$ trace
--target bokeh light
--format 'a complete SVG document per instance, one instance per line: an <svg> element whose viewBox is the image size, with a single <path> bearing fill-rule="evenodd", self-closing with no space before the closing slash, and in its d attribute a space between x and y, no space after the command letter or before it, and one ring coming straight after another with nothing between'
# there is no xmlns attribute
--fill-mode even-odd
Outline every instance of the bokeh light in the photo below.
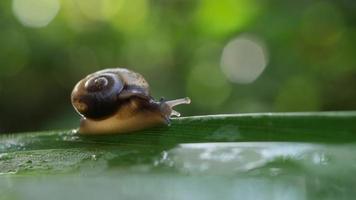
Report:
<svg viewBox="0 0 356 200"><path fill-rule="evenodd" d="M79 9L85 16L86 17L92 20L105 20L109 19L114 16L118 12L122 5L123 1L124 0L103 0L99 1L95 0L74 0L75 4L79 7Z"/></svg>
<svg viewBox="0 0 356 200"><path fill-rule="evenodd" d="M188 95L197 106L205 107L211 109L215 108L220 106L226 101L230 94L232 89L219 69L218 66L212 65L208 63L202 63L202 64L195 66L188 75L187 88Z"/></svg>
<svg viewBox="0 0 356 200"><path fill-rule="evenodd" d="M188 96L192 98L192 104L177 108L184 116L223 113L262 112L284 111L355 110L356 90L354 84L356 80L356 32L354 7L356 1L298 1L278 3L273 1L253 0L224 0L218 1L188 0L166 1L132 0L12 0L0 2L0 112L0 121L3 132L73 128L78 122L78 117L71 107L70 94L75 83L87 74L103 68L121 66L129 68L143 74L150 84L152 96L157 99L164 97L170 99Z"/></svg>
<svg viewBox="0 0 356 200"><path fill-rule="evenodd" d="M221 0L219 1L200 1L199 9L197 11L197 20L200 26L202 31L210 35L214 35L219 36L228 34L234 31L239 30L245 26L257 17L259 9L260 9L259 4L256 0Z"/></svg>
<svg viewBox="0 0 356 200"><path fill-rule="evenodd" d="M138 68L143 68L143 70L161 70L161 68L169 68L171 64L172 60L171 42L169 37L158 32L154 34L150 37L136 38L136 40L132 40L127 42L126 53L129 66L134 66Z"/></svg>
<svg viewBox="0 0 356 200"><path fill-rule="evenodd" d="M43 27L48 25L53 19L57 14L60 8L60 4L58 0L13 0L13 4L12 5L13 11L18 20L24 25L30 27Z"/></svg>
<svg viewBox="0 0 356 200"><path fill-rule="evenodd" d="M112 24L119 30L133 34L135 30L139 32L143 30L140 30L145 27L144 24L149 13L149 2L146 0L121 0L123 1L120 9L117 14L112 18L111 19Z"/></svg>
<svg viewBox="0 0 356 200"><path fill-rule="evenodd" d="M250 83L256 80L260 76L267 65L268 61L268 57L265 46L262 42L250 36L241 36L229 42L224 48L221 59L221 66L222 70L230 81L237 83L245 84Z"/></svg>

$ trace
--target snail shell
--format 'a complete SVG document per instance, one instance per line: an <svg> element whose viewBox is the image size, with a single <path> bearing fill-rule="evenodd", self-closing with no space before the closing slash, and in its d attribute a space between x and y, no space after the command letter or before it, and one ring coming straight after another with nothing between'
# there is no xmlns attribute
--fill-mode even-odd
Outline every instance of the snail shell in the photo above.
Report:
<svg viewBox="0 0 356 200"><path fill-rule="evenodd" d="M112 68L103 70L90 74L76 84L71 95L71 101L73 106L82 118L79 129L79 133L88 134L115 133L122 133L135 131L146 128L162 124L169 124L171 115L179 116L180 114L171 108L177 105L190 103L190 98L185 98L169 101L160 100L156 102L150 94L149 85L142 75L124 68Z"/></svg>

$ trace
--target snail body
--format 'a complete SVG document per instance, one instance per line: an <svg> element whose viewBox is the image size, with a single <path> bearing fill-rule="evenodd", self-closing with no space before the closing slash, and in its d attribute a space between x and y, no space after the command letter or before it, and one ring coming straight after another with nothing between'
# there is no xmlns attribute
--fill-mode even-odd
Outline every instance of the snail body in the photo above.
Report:
<svg viewBox="0 0 356 200"><path fill-rule="evenodd" d="M174 115L178 116L180 115L177 111L173 110L174 106L182 104L190 104L190 98L185 98L169 101L160 100L156 101L150 94L149 85L142 75L124 68L112 68L103 70L90 74L76 84L71 95L71 101L73 106L81 117L80 126L78 132L82 134L124 133L131 132L159 125L166 125L170 123L170 117Z"/></svg>

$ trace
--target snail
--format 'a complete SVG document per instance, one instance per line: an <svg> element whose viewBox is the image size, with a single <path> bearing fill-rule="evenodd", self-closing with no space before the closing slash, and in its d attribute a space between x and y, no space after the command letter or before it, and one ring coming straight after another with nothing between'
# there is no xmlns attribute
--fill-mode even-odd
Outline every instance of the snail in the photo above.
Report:
<svg viewBox="0 0 356 200"><path fill-rule="evenodd" d="M136 131L147 128L160 125L169 125L171 116L181 116L173 107L182 104L189 104L190 100L188 97L169 101L165 101L162 97L158 102L150 95L149 85L142 75L133 71L123 68L108 68L88 75L76 84L71 94L71 102L75 110L81 117L79 129L77 131L81 134L123 133Z"/></svg>

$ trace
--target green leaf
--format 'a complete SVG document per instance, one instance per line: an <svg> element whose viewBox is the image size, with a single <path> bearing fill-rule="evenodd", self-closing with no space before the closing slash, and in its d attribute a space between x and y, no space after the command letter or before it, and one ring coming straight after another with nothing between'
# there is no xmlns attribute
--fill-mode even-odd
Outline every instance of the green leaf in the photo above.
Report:
<svg viewBox="0 0 356 200"><path fill-rule="evenodd" d="M274 199L275 195L288 195L292 199L308 196L312 199L337 197L341 195L351 197L355 194L353 187L356 183L350 174L355 174L356 158L356 144L356 112L317 112L315 113L274 113L219 115L187 117L173 119L170 127L159 127L132 133L117 135L78 135L72 130L39 132L16 134L7 134L0 136L0 199L55 199L76 198L97 199L103 197L110 199L117 197L139 199L143 198L154 199L214 199L220 198L231 199L236 195L249 199L257 199L261 198Z"/></svg>

